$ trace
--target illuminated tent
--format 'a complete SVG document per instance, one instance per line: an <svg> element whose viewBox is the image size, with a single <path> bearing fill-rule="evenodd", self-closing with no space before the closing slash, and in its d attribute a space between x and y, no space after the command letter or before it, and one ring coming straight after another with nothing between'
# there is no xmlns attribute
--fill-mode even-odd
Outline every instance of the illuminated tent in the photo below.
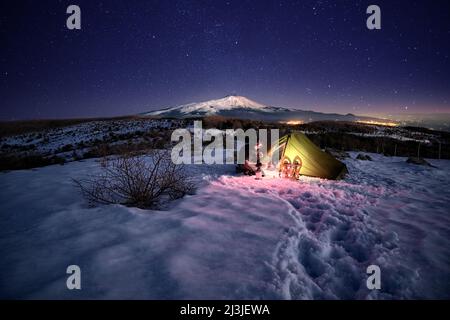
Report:
<svg viewBox="0 0 450 320"><path fill-rule="evenodd" d="M275 157L274 149L279 148L278 156L281 158L276 161L278 159L272 159L272 163L279 163L280 170L284 165L292 166L299 169L299 174L307 176L324 178L329 179L340 179L348 172L345 164L339 161L329 154L323 151L318 147L302 133L296 132L281 137L278 142L268 154L271 157Z"/></svg>

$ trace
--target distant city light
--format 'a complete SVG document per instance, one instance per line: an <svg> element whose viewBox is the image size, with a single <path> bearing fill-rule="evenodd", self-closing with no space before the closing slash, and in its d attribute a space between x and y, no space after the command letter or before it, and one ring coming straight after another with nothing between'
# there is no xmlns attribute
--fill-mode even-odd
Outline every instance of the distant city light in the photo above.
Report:
<svg viewBox="0 0 450 320"><path fill-rule="evenodd" d="M304 123L304 121L300 120L292 120L288 121L282 121L281 123L289 125L299 125Z"/></svg>
<svg viewBox="0 0 450 320"><path fill-rule="evenodd" d="M393 127L399 126L399 124L398 123L389 121L389 122L378 121L370 120L358 120L357 123L373 125L377 125Z"/></svg>

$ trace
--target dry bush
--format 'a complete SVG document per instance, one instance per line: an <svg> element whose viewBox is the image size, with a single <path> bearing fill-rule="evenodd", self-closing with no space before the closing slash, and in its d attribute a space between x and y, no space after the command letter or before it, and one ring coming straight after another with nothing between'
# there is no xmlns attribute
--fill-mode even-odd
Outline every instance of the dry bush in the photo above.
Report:
<svg viewBox="0 0 450 320"><path fill-rule="evenodd" d="M89 177L83 180L74 180L87 200L92 204L122 204L128 206L143 208L156 208L167 200L171 200L183 197L184 195L192 193L194 189L194 184L190 178L186 173L184 166L180 165L176 165L172 162L168 151L158 150L154 150L147 156L138 156L134 154L122 155L116 158L104 160L101 167L101 173Z"/></svg>

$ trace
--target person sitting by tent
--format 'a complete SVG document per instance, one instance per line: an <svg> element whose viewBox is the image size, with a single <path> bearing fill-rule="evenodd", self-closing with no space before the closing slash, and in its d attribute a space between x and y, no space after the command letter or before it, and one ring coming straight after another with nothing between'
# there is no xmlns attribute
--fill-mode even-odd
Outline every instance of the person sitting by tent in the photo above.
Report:
<svg viewBox="0 0 450 320"><path fill-rule="evenodd" d="M236 172L239 173L243 173L250 176L256 175L256 174L258 170L258 163L251 162L249 159L252 152L254 152L248 143L245 144L245 145L241 147L240 152L243 152L244 157L245 155L245 160L243 164L238 164L236 167ZM262 164L260 162L259 164L259 168L264 178L265 175L264 171L261 168Z"/></svg>
<svg viewBox="0 0 450 320"><path fill-rule="evenodd" d="M239 173L243 173L250 176L253 175L255 175L256 171L256 167L252 166L248 160L247 158L244 163L245 164L238 164L236 168L236 171Z"/></svg>
<svg viewBox="0 0 450 320"><path fill-rule="evenodd" d="M245 164L238 164L236 168L236 172L239 173L243 173L250 176L255 175L257 170L258 169L256 165L251 163L247 158L244 163ZM262 172L262 176L265 176L263 169Z"/></svg>

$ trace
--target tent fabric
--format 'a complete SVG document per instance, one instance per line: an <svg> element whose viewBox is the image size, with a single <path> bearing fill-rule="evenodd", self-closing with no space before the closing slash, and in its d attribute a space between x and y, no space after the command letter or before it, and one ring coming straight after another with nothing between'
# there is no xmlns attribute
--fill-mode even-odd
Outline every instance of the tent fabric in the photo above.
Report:
<svg viewBox="0 0 450 320"><path fill-rule="evenodd" d="M278 145L273 148L280 147L279 156L282 161L287 160L291 163L299 159L301 164L300 175L330 179L338 179L343 177L348 172L345 164L336 159L331 155L323 151L312 142L305 134L299 132L295 132L279 138Z"/></svg>

